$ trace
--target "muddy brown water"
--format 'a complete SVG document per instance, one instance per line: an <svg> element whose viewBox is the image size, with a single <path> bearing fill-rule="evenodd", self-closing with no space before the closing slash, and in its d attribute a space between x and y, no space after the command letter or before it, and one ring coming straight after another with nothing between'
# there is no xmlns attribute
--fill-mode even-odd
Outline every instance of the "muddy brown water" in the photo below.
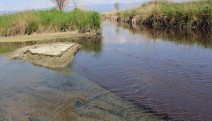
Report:
<svg viewBox="0 0 212 121"><path fill-rule="evenodd" d="M0 62L0 100L0 119L9 118L14 118L32 120L49 120L53 119L62 120L73 119L84 120L88 119L93 120L97 120L103 118L109 120L122 120L128 116L128 120L141 120L140 116L150 120L155 119L155 116L161 119L166 120L203 121L212 121L212 41L211 34L184 32L164 31L160 30L154 31L150 29L140 28L131 28L127 25L118 25L104 21L103 26L103 33L102 37L88 38L84 38L75 41L83 45L82 49L75 57L72 63L65 68L56 70L52 70L42 67L35 66L29 63L21 61L11 61L5 60L3 56L8 52L27 45L38 44L34 42L22 43L0 43L0 51L1 55ZM61 41L69 41L67 40L58 40Z"/></svg>

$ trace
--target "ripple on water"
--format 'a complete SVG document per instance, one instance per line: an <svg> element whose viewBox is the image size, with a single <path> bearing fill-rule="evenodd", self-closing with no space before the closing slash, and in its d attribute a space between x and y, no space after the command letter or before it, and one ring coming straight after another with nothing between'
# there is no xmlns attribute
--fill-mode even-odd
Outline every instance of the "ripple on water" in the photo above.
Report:
<svg viewBox="0 0 212 121"><path fill-rule="evenodd" d="M164 33L161 31L154 32L153 30L147 31L142 30L138 32L129 30L123 27L119 27L107 22L103 24L103 44L101 53L99 53L97 58L94 53L80 53L75 59L74 70L86 77L96 82L102 86L116 93L120 96L145 109L150 109L146 112L157 112L156 115L164 114L166 118L170 117L174 120L185 120L191 121L195 120L200 121L206 120L211 120L212 104L212 80L211 76L212 70L212 66L211 42L210 35L202 39L198 38L193 38L194 36L188 36L190 33L180 35L177 33L166 31L168 33ZM120 30L118 34L116 31L117 27ZM206 47L205 44L211 45ZM83 71L85 70L90 70L87 72Z"/></svg>

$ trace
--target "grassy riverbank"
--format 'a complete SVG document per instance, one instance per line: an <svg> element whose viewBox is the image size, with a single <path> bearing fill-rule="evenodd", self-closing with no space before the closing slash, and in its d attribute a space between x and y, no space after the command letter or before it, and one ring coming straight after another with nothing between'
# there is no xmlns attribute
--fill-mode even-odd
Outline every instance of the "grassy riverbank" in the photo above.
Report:
<svg viewBox="0 0 212 121"><path fill-rule="evenodd" d="M81 31L85 29L88 29L92 31L99 30L101 26L101 17L99 13L98 12L90 11L86 11L77 9L70 12L65 12L59 11L55 9L50 9L52 10L34 11L27 11L19 13L4 15L0 16L0 36L7 36L26 35L30 35L34 33L52 33L59 32L74 31L78 30Z"/></svg>
<svg viewBox="0 0 212 121"><path fill-rule="evenodd" d="M202 0L200 1L184 2L180 3L176 3L164 1L157 1L146 3L137 8L129 10L123 11L121 11L117 13L113 13L105 14L104 17L107 18L114 19L120 22L126 22L136 24L142 24L151 26L156 27L164 27L185 28L191 28L196 29L201 28L205 29L206 28L211 28L212 20L212 0Z"/></svg>

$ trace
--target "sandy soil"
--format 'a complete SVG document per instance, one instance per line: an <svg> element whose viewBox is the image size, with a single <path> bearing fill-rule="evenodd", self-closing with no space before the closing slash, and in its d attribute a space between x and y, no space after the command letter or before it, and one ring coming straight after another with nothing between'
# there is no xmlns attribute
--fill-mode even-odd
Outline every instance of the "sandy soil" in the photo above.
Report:
<svg viewBox="0 0 212 121"><path fill-rule="evenodd" d="M25 35L10 37L0 37L0 42L21 42L36 41L40 41L53 40L59 38L74 38L86 36L92 36L97 34L95 33L80 33L76 31L71 31L73 32L67 32L51 33L37 34L29 35Z"/></svg>

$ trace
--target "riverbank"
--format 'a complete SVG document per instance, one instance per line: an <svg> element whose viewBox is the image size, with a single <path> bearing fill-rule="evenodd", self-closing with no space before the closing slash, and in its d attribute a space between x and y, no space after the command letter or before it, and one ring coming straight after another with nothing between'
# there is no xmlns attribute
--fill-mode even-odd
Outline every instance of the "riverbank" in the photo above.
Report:
<svg viewBox="0 0 212 121"><path fill-rule="evenodd" d="M93 32L80 33L77 31L73 31L71 32L65 32L49 33L38 34L28 35L21 35L9 37L2 37L0 38L0 42L24 42L41 41L46 41L59 39L66 38L72 39L77 38L86 37L95 36L98 34L94 32L92 33Z"/></svg>
<svg viewBox="0 0 212 121"><path fill-rule="evenodd" d="M101 30L101 17L99 13L94 11L86 11L78 9L76 9L70 12L65 12L59 11L56 9L50 9L52 10L32 11L26 11L18 13L13 14L9 14L0 16L0 36L5 37L15 36L20 35L31 35L35 33L38 34L47 33L68 32L75 31L79 31L79 33L92 32L96 32L100 30Z"/></svg>
<svg viewBox="0 0 212 121"><path fill-rule="evenodd" d="M159 1L150 2L143 4L139 7L134 9L122 11L115 13L116 12L111 13L107 13L103 15L104 19L109 19L113 21L129 23L129 24L144 25L151 27L158 28L170 28L191 29L211 29L212 23L212 7L211 0L204 0L202 1L198 1L186 2L178 3Z"/></svg>

